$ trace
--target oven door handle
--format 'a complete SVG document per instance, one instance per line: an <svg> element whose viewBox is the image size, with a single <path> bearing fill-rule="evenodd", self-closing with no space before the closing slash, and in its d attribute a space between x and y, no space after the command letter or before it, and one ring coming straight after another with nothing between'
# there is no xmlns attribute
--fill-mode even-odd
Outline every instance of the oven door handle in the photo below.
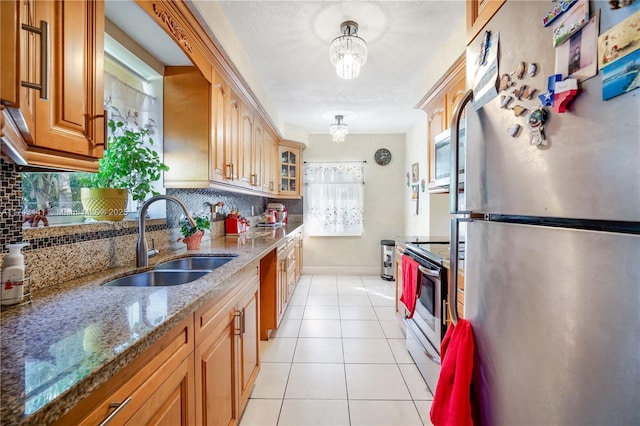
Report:
<svg viewBox="0 0 640 426"><path fill-rule="evenodd" d="M439 277L440 275L440 270L438 269L430 269L422 266L418 266L419 271L426 275L434 277Z"/></svg>

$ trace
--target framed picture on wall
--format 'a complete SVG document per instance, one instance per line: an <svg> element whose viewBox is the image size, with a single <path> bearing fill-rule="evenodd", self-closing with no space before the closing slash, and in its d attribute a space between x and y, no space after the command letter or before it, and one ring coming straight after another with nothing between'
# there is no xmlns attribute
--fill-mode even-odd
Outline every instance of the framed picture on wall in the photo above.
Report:
<svg viewBox="0 0 640 426"><path fill-rule="evenodd" d="M413 183L417 183L419 180L419 163L415 162L417 163L413 163L411 167L411 182Z"/></svg>
<svg viewBox="0 0 640 426"><path fill-rule="evenodd" d="M411 192L411 202L414 203L414 209L415 215L419 215L419 190L420 184L416 184L411 186L412 191Z"/></svg>

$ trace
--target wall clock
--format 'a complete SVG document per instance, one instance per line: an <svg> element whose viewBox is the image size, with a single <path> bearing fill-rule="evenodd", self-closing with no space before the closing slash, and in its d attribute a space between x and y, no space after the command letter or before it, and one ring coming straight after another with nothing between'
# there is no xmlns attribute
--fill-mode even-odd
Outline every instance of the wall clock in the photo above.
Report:
<svg viewBox="0 0 640 426"><path fill-rule="evenodd" d="M384 148L379 148L375 153L374 158L377 164L382 165L386 165L390 162L392 157L391 153L388 149Z"/></svg>

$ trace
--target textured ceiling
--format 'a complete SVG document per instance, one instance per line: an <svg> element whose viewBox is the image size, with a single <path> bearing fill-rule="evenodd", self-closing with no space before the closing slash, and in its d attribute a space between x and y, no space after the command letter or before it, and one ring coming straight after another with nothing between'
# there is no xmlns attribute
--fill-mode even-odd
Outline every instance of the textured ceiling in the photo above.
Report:
<svg viewBox="0 0 640 426"><path fill-rule="evenodd" d="M458 28L465 15L465 1L251 1L220 1L221 7L257 73L260 82L284 122L304 129L309 133L326 133L336 114L342 113L352 133L405 133L424 115L412 109L424 94L419 92L419 86L430 59L448 37L452 28ZM340 24L346 20L355 20L359 25L358 35L367 41L368 58L357 80L344 80L338 78L329 59L329 45L332 39L340 35ZM208 22L211 31L215 34L214 22ZM193 4L199 9L200 1Z"/></svg>
<svg viewBox="0 0 640 426"><path fill-rule="evenodd" d="M465 15L465 2L460 0L435 1L431 0L382 1L234 0L217 2L252 69L252 75L262 88L260 92L277 112L280 122L298 127L309 133L326 133L336 114L342 114L352 133L404 133L424 116L413 108L424 94L420 84L430 61L455 28L459 28ZM329 45L332 39L340 35L340 24L346 20L355 20L359 25L358 35L368 43L368 58L357 80L344 80L338 78L329 59ZM107 16L165 64L175 65L180 60L164 42L165 38L145 26L147 20L128 9L137 6L127 1L107 0ZM211 0L192 0L191 4L214 36L221 25L211 13ZM229 47L222 45L224 50L238 49L237 45Z"/></svg>

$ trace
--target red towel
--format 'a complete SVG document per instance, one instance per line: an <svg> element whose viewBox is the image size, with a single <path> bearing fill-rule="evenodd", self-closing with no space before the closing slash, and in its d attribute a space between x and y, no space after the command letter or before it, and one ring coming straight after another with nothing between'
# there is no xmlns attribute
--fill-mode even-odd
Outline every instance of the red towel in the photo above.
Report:
<svg viewBox="0 0 640 426"><path fill-rule="evenodd" d="M461 318L455 326L451 323L443 340L441 346L442 365L430 413L430 417L434 426L464 426L473 425L471 391L474 362L474 342L471 324L466 320Z"/></svg>
<svg viewBox="0 0 640 426"><path fill-rule="evenodd" d="M413 259L406 255L402 255L402 293L400 300L409 312L408 317L410 319L413 315L415 310L416 300L419 295L418 292L418 268L419 264Z"/></svg>

